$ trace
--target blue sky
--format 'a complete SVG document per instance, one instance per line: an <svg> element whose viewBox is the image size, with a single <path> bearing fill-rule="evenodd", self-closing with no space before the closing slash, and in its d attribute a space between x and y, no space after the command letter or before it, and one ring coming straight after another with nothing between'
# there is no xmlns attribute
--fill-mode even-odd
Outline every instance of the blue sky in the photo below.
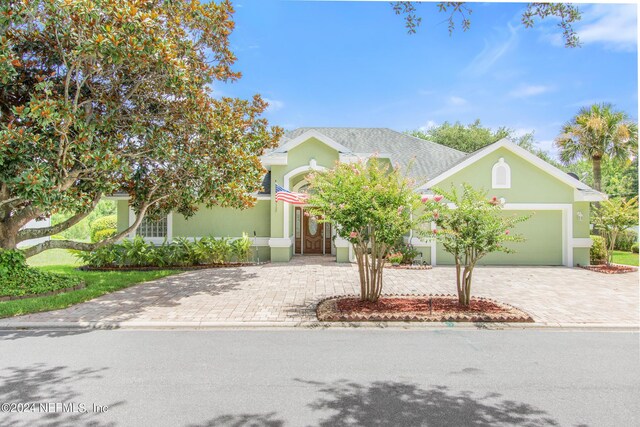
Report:
<svg viewBox="0 0 640 427"><path fill-rule="evenodd" d="M457 30L449 37L444 14L438 14L434 4L424 3L417 6L423 22L416 35L407 35L402 18L394 15L388 1L376 2L239 0L234 2L236 27L232 37L232 48L238 57L235 69L243 73L243 78L232 84L215 83L214 91L217 95L249 97L258 92L272 104L265 115L271 123L289 129L304 126L388 127L400 131L427 127L447 121L469 123L478 118L489 127L507 126L521 132L534 131L539 147L553 152L552 141L562 125L584 105L596 102L610 102L636 120L638 108L637 6L612 4L580 5L584 18L576 27L583 43L582 48L570 49L564 47L555 21L536 25L535 29L526 29L519 23L524 4L502 3L472 3L471 30L464 32Z"/></svg>

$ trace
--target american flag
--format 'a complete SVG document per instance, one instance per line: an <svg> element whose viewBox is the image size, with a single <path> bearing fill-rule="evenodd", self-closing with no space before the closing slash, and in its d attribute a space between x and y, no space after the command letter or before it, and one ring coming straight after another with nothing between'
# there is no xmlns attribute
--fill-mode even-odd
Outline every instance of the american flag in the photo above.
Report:
<svg viewBox="0 0 640 427"><path fill-rule="evenodd" d="M276 202L281 201L292 204L297 204L299 205L306 204L308 199L308 195L303 193L299 193L291 192L280 186L276 184L276 191L275 198Z"/></svg>

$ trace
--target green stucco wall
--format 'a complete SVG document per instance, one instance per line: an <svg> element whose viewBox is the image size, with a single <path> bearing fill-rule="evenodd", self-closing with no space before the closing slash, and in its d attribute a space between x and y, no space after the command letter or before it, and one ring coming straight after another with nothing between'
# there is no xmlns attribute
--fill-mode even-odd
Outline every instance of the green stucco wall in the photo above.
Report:
<svg viewBox="0 0 640 427"><path fill-rule="evenodd" d="M179 214L173 214L173 236L198 237L212 235L218 237L240 237L244 232L253 238L255 230L257 237L269 237L270 233L269 201L258 200L254 207L243 210L217 207L211 208L200 208L193 217L186 218Z"/></svg>
<svg viewBox="0 0 640 427"><path fill-rule="evenodd" d="M452 184L459 185L464 182L470 183L476 188L483 188L489 191L489 196L504 197L507 203L573 203L574 189L566 184L513 153L505 148L500 148L439 183L437 187L449 190ZM504 158L505 162L511 167L511 189L492 189L492 168L500 158Z"/></svg>
<svg viewBox="0 0 640 427"><path fill-rule="evenodd" d="M336 250L336 261L340 263L346 263L350 262L349 257L349 248L347 247L337 247Z"/></svg>
<svg viewBox="0 0 640 427"><path fill-rule="evenodd" d="M574 266L585 266L590 264L590 248L574 248L573 255L574 256L573 260Z"/></svg>
<svg viewBox="0 0 640 427"><path fill-rule="evenodd" d="M431 264L431 247L429 246L425 246L415 245L414 247L419 253L417 260L421 259L423 263Z"/></svg>

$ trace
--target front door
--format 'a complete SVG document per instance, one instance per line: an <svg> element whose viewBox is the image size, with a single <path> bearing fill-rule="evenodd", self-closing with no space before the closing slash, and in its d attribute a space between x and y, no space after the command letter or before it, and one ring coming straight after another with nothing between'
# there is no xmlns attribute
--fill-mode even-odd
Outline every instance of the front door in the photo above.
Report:
<svg viewBox="0 0 640 427"><path fill-rule="evenodd" d="M303 231L304 229L303 237L304 245L303 254L323 254L323 234L324 224L319 223L316 217L311 215L307 216L305 212L303 216Z"/></svg>

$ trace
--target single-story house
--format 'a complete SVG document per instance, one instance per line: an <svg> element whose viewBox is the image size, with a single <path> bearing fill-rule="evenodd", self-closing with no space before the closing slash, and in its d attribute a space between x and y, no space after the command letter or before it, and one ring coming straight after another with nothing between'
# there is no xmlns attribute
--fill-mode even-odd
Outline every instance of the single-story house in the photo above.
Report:
<svg viewBox="0 0 640 427"><path fill-rule="evenodd" d="M495 253L489 255L482 261L486 264L525 265L588 265L591 242L589 235L590 202L604 200L604 195L506 139L497 142L470 154L384 128L299 128L286 133L278 147L262 156L262 163L267 171L261 192L255 195L257 200L255 207L244 210L225 208L202 208L189 219L173 212L159 222L144 221L136 233L153 242L169 241L178 236L196 238L208 235L236 238L246 233L254 239L255 252L260 261L286 262L295 256L309 254L334 255L339 263L353 261L352 250L347 241L336 236L334 227L328 223L318 223L314 217L304 215L306 207L274 200L276 185L294 192L304 192L307 185L304 177L311 171L332 168L335 162L355 162L375 155L393 164L397 163L421 184L417 188L417 192L428 193L435 187L447 188L466 182L489 191L489 195L504 199L504 210L533 215L530 219L518 225L517 231L525 235L526 243L513 243L516 254ZM419 250L422 261L431 264L451 264L454 260L433 240L421 240L412 233L404 238ZM117 201L118 230L124 230L135 219L126 198L114 196Z"/></svg>

